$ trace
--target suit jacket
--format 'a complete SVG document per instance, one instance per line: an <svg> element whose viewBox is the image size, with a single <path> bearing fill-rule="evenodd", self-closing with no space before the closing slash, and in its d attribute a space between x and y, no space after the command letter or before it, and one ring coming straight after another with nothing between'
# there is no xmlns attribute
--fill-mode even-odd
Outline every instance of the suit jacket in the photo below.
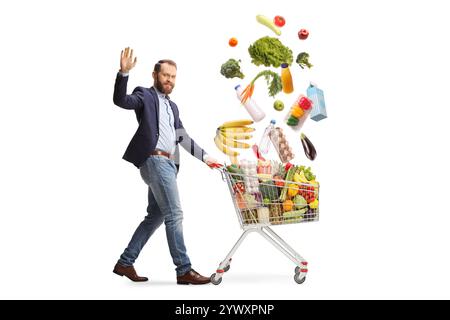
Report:
<svg viewBox="0 0 450 320"><path fill-rule="evenodd" d="M134 109L138 123L138 128L131 140L122 158L132 163L139 168L154 150L157 144L159 136L159 100L156 92L154 88L136 87L131 95L126 94L127 88L128 76L123 77L119 72L116 78L113 97L114 104L125 109ZM176 132L177 142L176 140L175 162L178 171L180 162L179 155L179 143L187 151L203 162L205 151L194 142L189 136L183 126L182 122L179 117L179 111L177 106L173 101L169 100L174 116L174 125Z"/></svg>

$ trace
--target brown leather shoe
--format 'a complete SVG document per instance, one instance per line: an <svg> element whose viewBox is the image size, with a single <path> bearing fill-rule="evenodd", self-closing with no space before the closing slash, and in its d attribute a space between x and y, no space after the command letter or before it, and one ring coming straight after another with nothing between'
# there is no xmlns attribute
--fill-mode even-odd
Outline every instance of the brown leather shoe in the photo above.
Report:
<svg viewBox="0 0 450 320"><path fill-rule="evenodd" d="M177 277L177 284L192 284L196 285L201 284L205 284L210 283L210 278L206 277L205 277L201 275L193 269L191 269L191 270L182 276Z"/></svg>
<svg viewBox="0 0 450 320"><path fill-rule="evenodd" d="M117 263L114 268L113 272L118 275L122 276L126 276L128 278L132 281L137 282L141 282L148 281L148 277L142 277L138 276L133 266L123 266L118 263Z"/></svg>

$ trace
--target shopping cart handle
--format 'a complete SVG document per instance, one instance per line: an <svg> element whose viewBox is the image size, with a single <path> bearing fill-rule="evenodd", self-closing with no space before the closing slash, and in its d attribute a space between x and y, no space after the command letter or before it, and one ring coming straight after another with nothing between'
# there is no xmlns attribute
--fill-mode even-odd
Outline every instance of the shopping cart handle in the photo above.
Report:
<svg viewBox="0 0 450 320"><path fill-rule="evenodd" d="M224 165L220 164L212 164L214 165L210 166L211 169L219 171L222 177L222 180L226 181L226 175L225 175L227 171L225 163Z"/></svg>

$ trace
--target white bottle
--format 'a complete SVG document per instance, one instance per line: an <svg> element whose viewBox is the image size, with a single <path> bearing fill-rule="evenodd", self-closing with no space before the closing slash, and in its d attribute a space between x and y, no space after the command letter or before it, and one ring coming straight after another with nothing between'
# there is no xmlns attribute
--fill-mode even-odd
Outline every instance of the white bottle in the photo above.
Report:
<svg viewBox="0 0 450 320"><path fill-rule="evenodd" d="M259 107L252 98L250 98L245 102L244 106L254 121L257 122L261 121L265 116L265 114ZM241 101L242 97L241 97L243 90L241 86L242 85L237 85L235 88L238 99Z"/></svg>
<svg viewBox="0 0 450 320"><path fill-rule="evenodd" d="M268 127L267 126L262 137L260 143L258 147L259 152L264 155L268 153L270 146L271 141L270 140L270 133L274 128L276 121L272 119Z"/></svg>

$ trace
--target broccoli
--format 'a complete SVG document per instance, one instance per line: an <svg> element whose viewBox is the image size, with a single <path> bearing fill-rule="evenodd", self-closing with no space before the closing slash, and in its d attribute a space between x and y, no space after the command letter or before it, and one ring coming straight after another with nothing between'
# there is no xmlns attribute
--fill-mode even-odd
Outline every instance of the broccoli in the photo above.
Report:
<svg viewBox="0 0 450 320"><path fill-rule="evenodd" d="M296 61L300 66L303 70L304 68L304 66L311 68L313 65L308 61L309 57L309 54L305 52L302 52L298 54Z"/></svg>
<svg viewBox="0 0 450 320"><path fill-rule="evenodd" d="M243 79L244 75L240 70L239 62L241 62L240 60L238 61L234 59L229 59L228 61L221 65L221 74L227 78L232 78L237 77Z"/></svg>

